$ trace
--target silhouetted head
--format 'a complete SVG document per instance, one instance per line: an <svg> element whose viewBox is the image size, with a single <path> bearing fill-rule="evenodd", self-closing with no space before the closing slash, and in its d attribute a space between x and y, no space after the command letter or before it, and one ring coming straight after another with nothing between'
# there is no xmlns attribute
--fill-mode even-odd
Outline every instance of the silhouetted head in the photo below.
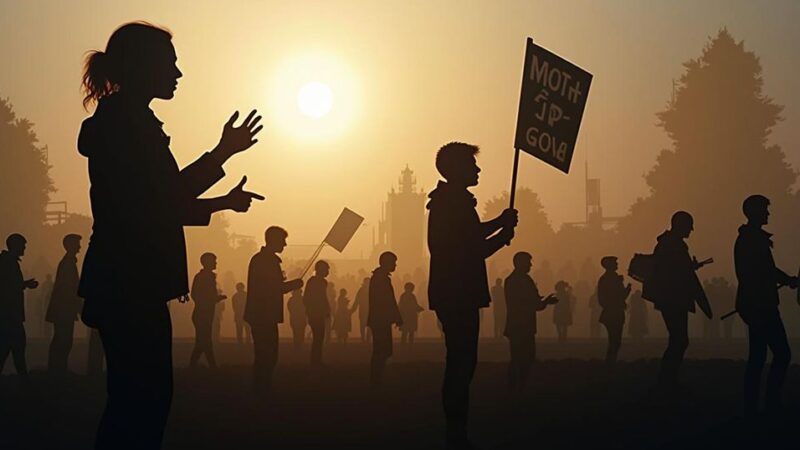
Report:
<svg viewBox="0 0 800 450"><path fill-rule="evenodd" d="M476 160L476 156L479 151L479 147L469 144L458 142L451 142L440 148L436 156L436 168L445 180L449 183L454 185L463 187L474 186L478 184L478 175L481 170L477 165Z"/></svg>
<svg viewBox="0 0 800 450"><path fill-rule="evenodd" d="M608 271L615 272L618 268L618 258L615 256L606 256L601 259L601 266Z"/></svg>
<svg viewBox="0 0 800 450"><path fill-rule="evenodd" d="M500 278L496 278L495 282L495 286L501 286L502 284L502 279Z"/></svg>
<svg viewBox="0 0 800 450"><path fill-rule="evenodd" d="M770 202L768 198L762 195L751 195L744 200L742 207L744 215L748 218L748 223L759 226L767 225L768 221L769 213L768 209Z"/></svg>
<svg viewBox="0 0 800 450"><path fill-rule="evenodd" d="M341 297L346 297L347 295L347 290L343 288L339 291L340 298Z"/></svg>
<svg viewBox="0 0 800 450"><path fill-rule="evenodd" d="M330 273L330 266L326 261L320 260L315 263L315 274L321 277L324 278Z"/></svg>
<svg viewBox="0 0 800 450"><path fill-rule="evenodd" d="M414 283L410 282L408 282L404 284L404 291L408 293L413 293L415 288L415 287Z"/></svg>
<svg viewBox="0 0 800 450"><path fill-rule="evenodd" d="M370 278L368 277L364 277L362 281L362 285L368 285L370 281Z"/></svg>
<svg viewBox="0 0 800 450"><path fill-rule="evenodd" d="M513 261L514 269L519 272L526 273L530 272L532 265L532 255L527 252L517 252L513 257Z"/></svg>
<svg viewBox="0 0 800 450"><path fill-rule="evenodd" d="M561 280L555 284L555 290L559 292L565 292L571 289L571 287L567 281Z"/></svg>
<svg viewBox="0 0 800 450"><path fill-rule="evenodd" d="M171 99L174 95L178 79L183 75L176 65L177 57L171 41L172 36L169 31L145 22L132 22L123 25L114 31L108 41L105 51L91 51L86 58L82 83L85 96L83 102L85 107L115 92L124 92L149 101L154 98Z"/></svg>
<svg viewBox="0 0 800 450"><path fill-rule="evenodd" d="M683 211L679 211L674 213L671 219L671 230L676 233L679 237L684 238L688 238L693 230L693 217L687 212Z"/></svg>
<svg viewBox="0 0 800 450"><path fill-rule="evenodd" d="M13 233L8 236L6 240L6 245L8 253L18 258L25 254L26 245L27 241L26 241L25 237L17 233Z"/></svg>
<svg viewBox="0 0 800 450"><path fill-rule="evenodd" d="M200 260L201 264L204 269L211 270L215 270L217 266L217 258L215 254L210 252L206 252L201 255Z"/></svg>
<svg viewBox="0 0 800 450"><path fill-rule="evenodd" d="M236 282L235 288L237 292L244 292L245 288L245 287L244 283L240 282L238 282L237 284Z"/></svg>
<svg viewBox="0 0 800 450"><path fill-rule="evenodd" d="M63 237L62 243L63 247L68 254L76 255L80 251L81 247L81 241L82 237L77 234L68 234Z"/></svg>
<svg viewBox="0 0 800 450"><path fill-rule="evenodd" d="M391 273L396 269L397 257L394 253L388 251L382 253L379 257L379 264L380 268L386 271Z"/></svg>
<svg viewBox="0 0 800 450"><path fill-rule="evenodd" d="M267 250L273 253L281 253L285 248L287 244L288 232L283 228L276 226L271 226L265 230L265 246Z"/></svg>

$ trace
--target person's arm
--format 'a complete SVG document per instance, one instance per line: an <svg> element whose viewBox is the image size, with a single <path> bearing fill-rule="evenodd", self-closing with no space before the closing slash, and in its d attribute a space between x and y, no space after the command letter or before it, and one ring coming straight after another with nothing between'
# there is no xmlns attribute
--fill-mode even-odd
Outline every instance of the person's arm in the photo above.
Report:
<svg viewBox="0 0 800 450"><path fill-rule="evenodd" d="M510 227L512 228L516 226L518 219L518 212L514 209L505 209L500 215L493 219L485 222L480 223L479 228L482 237L486 238L494 234L498 230L504 227Z"/></svg>
<svg viewBox="0 0 800 450"><path fill-rule="evenodd" d="M297 279L282 281L282 293L285 294L294 291L294 290L302 288L303 284L303 280L299 278Z"/></svg>
<svg viewBox="0 0 800 450"><path fill-rule="evenodd" d="M504 216L501 214L495 218L485 222L481 222L479 226L480 234L485 238L493 234L504 226Z"/></svg>
<svg viewBox="0 0 800 450"><path fill-rule="evenodd" d="M512 228L504 227L501 231L489 238L484 240L482 243L481 253L484 259L492 255L502 248L510 243L514 236L514 232Z"/></svg>
<svg viewBox="0 0 800 450"><path fill-rule="evenodd" d="M776 267L775 266L775 271L774 275L776 279L777 284L780 286L789 286L793 288L797 287L797 281L796 277L791 276L786 273L782 270Z"/></svg>
<svg viewBox="0 0 800 450"><path fill-rule="evenodd" d="M182 224L190 226L195 225L204 226L209 224L211 215L215 212L226 210L232 210L238 212L245 212L249 209L252 199L263 200L266 198L256 193L243 190L243 187L247 180L246 175L240 182L240 183L225 195L220 197L205 199L187 198L182 209Z"/></svg>

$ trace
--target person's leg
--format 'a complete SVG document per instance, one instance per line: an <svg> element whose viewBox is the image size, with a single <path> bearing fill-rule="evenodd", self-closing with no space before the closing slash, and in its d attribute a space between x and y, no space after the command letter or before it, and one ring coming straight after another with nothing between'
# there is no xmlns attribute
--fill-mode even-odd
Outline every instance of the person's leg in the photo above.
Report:
<svg viewBox="0 0 800 450"><path fill-rule="evenodd" d="M605 325L607 329L608 339L608 347L606 357L606 363L612 363L616 362L618 354L621 344L621 340L623 327L623 323L610 323Z"/></svg>
<svg viewBox="0 0 800 450"><path fill-rule="evenodd" d="M773 358L767 380L766 395L766 408L769 410L779 410L781 407L781 393L791 359L791 352L784 325L780 316L776 313L773 323L767 333L767 343L773 354Z"/></svg>
<svg viewBox="0 0 800 450"><path fill-rule="evenodd" d="M292 334L293 340L293 347L296 349L300 349L302 346L302 335L303 331L298 327L294 327L292 328L293 336Z"/></svg>
<svg viewBox="0 0 800 450"><path fill-rule="evenodd" d="M508 337L509 345L509 353L510 355L507 375L508 389L512 392L516 391L518 383L518 368L520 356L519 353L519 345L517 339L513 337Z"/></svg>
<svg viewBox="0 0 800 450"><path fill-rule="evenodd" d="M136 309L130 308L124 313L116 312L116 317L109 318L101 325L100 334L108 362L107 402L97 434L96 449L159 449L170 408L173 388L171 339L172 333L169 312L165 303L149 300L155 304L137 304Z"/></svg>
<svg viewBox="0 0 800 450"><path fill-rule="evenodd" d="M263 325L250 326L253 340L253 350L254 354L253 363L253 378L255 392L263 392L267 381L265 381L266 365L267 356L266 353L265 333Z"/></svg>
<svg viewBox="0 0 800 450"><path fill-rule="evenodd" d="M530 336L524 336L520 337L519 360L518 368L519 386L519 392L524 392L530 377L530 368L535 356L535 335Z"/></svg>
<svg viewBox="0 0 800 450"><path fill-rule="evenodd" d="M413 345L414 344L415 336L415 331L410 331L408 335L408 343L409 345Z"/></svg>
<svg viewBox="0 0 800 450"><path fill-rule="evenodd" d="M237 318L235 320L235 331L237 344L241 345L243 342L243 322L241 319Z"/></svg>
<svg viewBox="0 0 800 450"><path fill-rule="evenodd" d="M195 331L195 340L192 352L191 352L189 365L192 369L196 367L202 352L203 331L202 330L201 321L197 318L192 317L192 321Z"/></svg>
<svg viewBox="0 0 800 450"><path fill-rule="evenodd" d="M215 323L212 316L210 319L203 324L204 328L202 350L206 357L206 359L210 368L217 368L217 364L213 348L215 339L215 333L218 340L219 336L219 323Z"/></svg>
<svg viewBox="0 0 800 450"><path fill-rule="evenodd" d="M382 383L384 370L391 344L391 327L379 326L381 327L372 327L373 344L373 348L371 360L371 366L370 381L372 386L377 386Z"/></svg>
<svg viewBox="0 0 800 450"><path fill-rule="evenodd" d="M4 369L5 363L10 353L11 349L10 329L8 324L0 324L0 373L1 375Z"/></svg>
<svg viewBox="0 0 800 450"><path fill-rule="evenodd" d="M748 328L748 333L749 355L744 378L744 405L745 415L751 416L756 414L758 410L759 397L762 371L766 360L767 348L767 341L764 326L753 326Z"/></svg>
<svg viewBox="0 0 800 450"><path fill-rule="evenodd" d="M662 311L662 315L669 335L667 348L662 357L661 370L659 376L659 383L666 385L673 385L677 383L677 379L682 360L689 343L688 332L688 312L682 311Z"/></svg>
<svg viewBox="0 0 800 450"><path fill-rule="evenodd" d="M17 373L22 379L28 379L28 370L26 360L26 347L27 339L25 329L23 324L21 321L14 331L11 349L12 356Z"/></svg>
<svg viewBox="0 0 800 450"><path fill-rule="evenodd" d="M265 334L266 341L265 350L265 373L266 389L269 390L271 388L274 371L278 361L279 341L278 324L274 323L266 327Z"/></svg>
<svg viewBox="0 0 800 450"><path fill-rule="evenodd" d="M62 365L65 372L68 368L69 356L73 347L74 341L74 332L75 322L70 320L67 325L66 338L63 356Z"/></svg>
<svg viewBox="0 0 800 450"><path fill-rule="evenodd" d="M477 362L477 351L479 331L479 311L477 310L443 314L439 317L442 322L447 353L444 380L442 388L443 405L447 423L447 430L448 440L452 442L463 441L467 439L466 433L469 405L469 388Z"/></svg>
<svg viewBox="0 0 800 450"><path fill-rule="evenodd" d="M322 362L322 347L324 339L324 335L325 325L323 320L314 320L309 322L312 334L312 342L310 356L311 365L320 365Z"/></svg>
<svg viewBox="0 0 800 450"><path fill-rule="evenodd" d="M53 336L48 351L48 371L55 374L56 373L61 374L67 367L62 367L61 363L63 359L62 355L63 351L66 331L63 322L58 322L53 324Z"/></svg>
<svg viewBox="0 0 800 450"><path fill-rule="evenodd" d="M90 328L87 363L87 375L97 375L101 373L103 369L103 365L104 351L99 332L95 328Z"/></svg>

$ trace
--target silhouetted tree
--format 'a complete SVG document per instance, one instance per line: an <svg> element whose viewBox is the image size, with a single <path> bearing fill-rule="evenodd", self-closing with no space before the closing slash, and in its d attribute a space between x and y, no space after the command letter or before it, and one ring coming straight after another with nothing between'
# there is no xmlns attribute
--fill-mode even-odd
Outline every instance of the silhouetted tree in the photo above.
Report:
<svg viewBox="0 0 800 450"><path fill-rule="evenodd" d="M10 232L28 232L41 226L44 222L46 205L50 194L55 191L52 180L49 175L49 167L46 157L47 146L39 146L37 136L33 129L33 123L26 119L17 117L9 100L0 98L0 181L4 187L0 194L0 235L4 239Z"/></svg>
<svg viewBox="0 0 800 450"><path fill-rule="evenodd" d="M731 270L732 244L736 238L738 226L742 223L741 204L744 198L753 193L762 193L773 201L775 218L784 222L770 226L773 231L782 228L788 230L788 208L797 174L788 164L781 149L768 143L769 132L780 119L781 108L763 93L762 70L757 56L735 40L725 28L711 39L699 58L688 61L667 109L657 114L659 124L672 140L672 148L661 151L653 168L645 176L651 194L637 201L619 225L620 245L631 251L645 250L655 245L655 237L668 226L671 214L677 210L687 210L694 216L696 232L692 237L692 249L700 257L714 257L718 262L709 269L715 272ZM790 238L788 233L780 232L778 238Z"/></svg>

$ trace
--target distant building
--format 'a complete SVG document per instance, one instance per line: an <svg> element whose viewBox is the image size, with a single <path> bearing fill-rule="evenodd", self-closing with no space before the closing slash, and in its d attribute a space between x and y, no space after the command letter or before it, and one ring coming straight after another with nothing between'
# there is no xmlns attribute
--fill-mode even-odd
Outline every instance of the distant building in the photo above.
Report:
<svg viewBox="0 0 800 450"><path fill-rule="evenodd" d="M401 173L397 192L393 186L382 208L382 216L378 226L377 240L374 244L374 260L382 252L388 250L398 255L398 273L412 273L416 268L425 265L425 193L416 187L416 179L412 170L407 165Z"/></svg>

